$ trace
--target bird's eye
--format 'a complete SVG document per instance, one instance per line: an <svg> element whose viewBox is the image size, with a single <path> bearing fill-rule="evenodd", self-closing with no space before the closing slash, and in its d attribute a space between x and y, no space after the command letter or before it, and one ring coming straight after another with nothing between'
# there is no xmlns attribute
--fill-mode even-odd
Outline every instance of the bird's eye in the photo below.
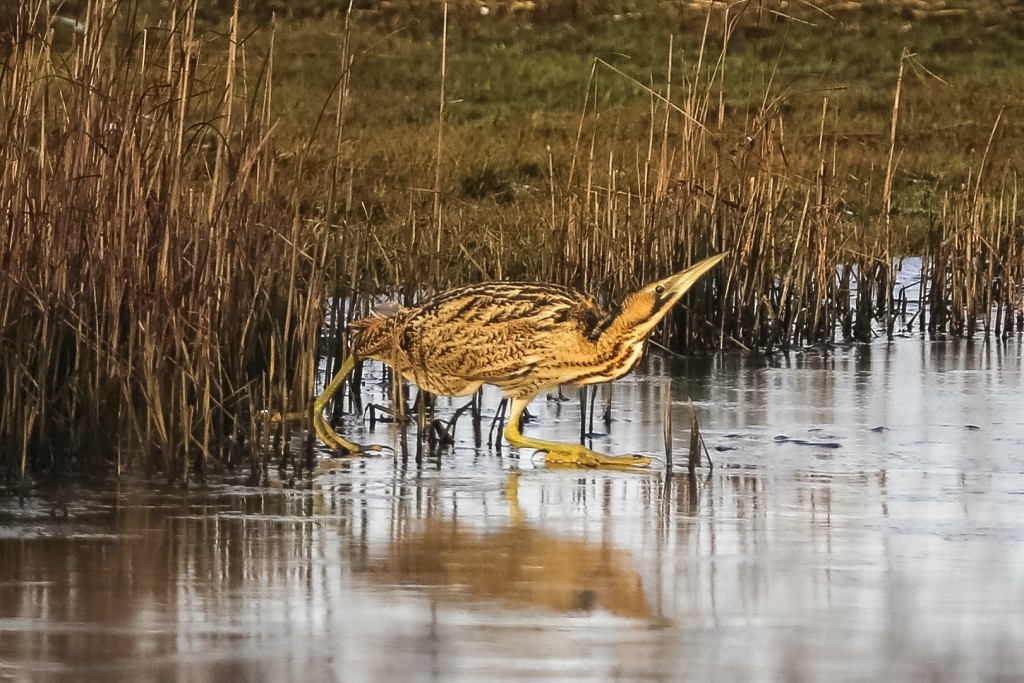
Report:
<svg viewBox="0 0 1024 683"><path fill-rule="evenodd" d="M663 294L665 291L665 287L660 285L658 285L655 289L655 293L659 295Z"/></svg>

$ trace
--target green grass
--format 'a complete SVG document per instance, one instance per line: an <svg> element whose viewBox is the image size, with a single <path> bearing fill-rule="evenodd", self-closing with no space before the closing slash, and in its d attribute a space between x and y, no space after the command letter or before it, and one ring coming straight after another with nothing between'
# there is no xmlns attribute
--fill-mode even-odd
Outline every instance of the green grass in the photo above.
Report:
<svg viewBox="0 0 1024 683"><path fill-rule="evenodd" d="M661 131L660 110L652 122L652 97L645 87L665 92L670 39L673 43L674 102L681 105L687 85L710 98L707 120L724 151L719 171L738 183L759 160L737 153L758 116L782 120L778 144L786 163L771 172L785 174L792 187L811 187L821 156L817 141L823 128L826 157L835 149L835 182L845 204L866 220L880 211L895 84L903 50L910 52L899 115L894 204L907 252L920 248L929 215L937 211L946 191L959 187L980 164L997 118L1001 120L986 157L986 177L996 182L1013 176L1021 161L1024 76L1024 19L999 2L932 2L933 9L969 8L955 17L866 1L861 10L832 11L829 4L758 2L734 5L730 15L684 4L653 1L576 3L554 0L537 3L534 12L509 16L504 2L491 3L492 14L481 16L474 2L452 2L448 23L446 101L440 183L447 222L475 213L501 222L540 225L548 213L551 185L566 184L589 87L589 103L579 151L605 172L611 158L625 188L635 182L638 158L645 155L651 130ZM385 4L363 0L348 20L353 61L340 164L351 173L353 205L386 229L408 221L411 206L422 212L432 203L437 147L442 19L441 3L412 2ZM273 35L275 137L278 150L292 150L283 162L311 217L323 209L325 167L335 164L334 95L344 71L341 47L346 37L345 2L253 2L243 7L243 50L253 88ZM230 1L202 4L202 66L210 64L211 108L216 106L217 65L225 50ZM492 196L475 182L488 174L503 189ZM140 16L164 17L165 7L144 4ZM64 11L81 16L85 3L68 2ZM821 114L825 97L830 109L822 128ZM703 68L696 72L703 42ZM669 141L680 144L674 128Z"/></svg>
<svg viewBox="0 0 1024 683"><path fill-rule="evenodd" d="M902 50L915 54L907 68L897 142L899 157L896 206L907 203L906 217L920 214L923 201L959 184L978 162L1000 110L1003 118L989 154L988 173L997 177L1019 167L1024 101L1014 95L1024 87L1024 32L1019 17L978 13L963 17L921 17L913 21L867 11L830 18L809 10L800 17L816 26L747 11L738 18L726 50L724 82L713 87L715 100L721 90L725 108L723 137L744 128L766 98L778 100L777 113L784 118L786 151L791 172L798 177L809 172L816 152L823 97L829 97L831 113L824 126L828 144L836 144L839 170L856 204L877 204L887 150L894 89ZM461 192L468 180L487 170L507 175L509 183L544 186L518 169L548 169L549 161L564 173L572 153L594 59L605 60L629 78L599 66L591 107L601 115L586 131L597 139L601 159L613 152L627 171L646 142L652 100L638 82L661 91L665 85L669 38L674 40L675 93L682 93L682 78L694 79L705 16L694 10L682 11L670 3L634 3L639 15L625 18L596 14L574 23L453 13L449 18L446 119L442 165L444 194L457 202L477 201ZM356 200L382 207L395 220L407 210L410 188L431 187L436 156L438 94L440 86L440 19L435 11L355 13L351 20L355 59L345 147L355 166ZM340 74L339 48L344 32L343 18L336 16L280 20L276 27L275 100L283 135L299 142L309 135ZM705 84L722 48L722 15L715 14L709 34L702 79ZM255 55L266 49L267 29L251 36L249 47ZM924 195L911 179L929 178L929 192ZM536 211L544 207L543 192L538 193Z"/></svg>

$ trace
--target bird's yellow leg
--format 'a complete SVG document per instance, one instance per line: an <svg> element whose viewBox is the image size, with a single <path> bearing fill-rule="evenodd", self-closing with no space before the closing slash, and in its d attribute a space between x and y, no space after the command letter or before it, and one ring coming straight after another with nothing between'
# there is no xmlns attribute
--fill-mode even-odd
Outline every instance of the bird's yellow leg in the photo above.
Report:
<svg viewBox="0 0 1024 683"><path fill-rule="evenodd" d="M342 385L345 379L355 366L355 357L350 354L345 360L337 373L321 394L314 400L313 409L314 421L323 424L315 424L319 436L324 437L320 432L326 423L322 418L322 414L329 401ZM307 419L308 414L300 412L287 413L282 416L278 411L272 414L267 413L266 416L272 424L284 421L294 421ZM329 433L334 434L333 430L328 426L324 427Z"/></svg>
<svg viewBox="0 0 1024 683"><path fill-rule="evenodd" d="M546 452L545 463L550 464L561 464L585 467L599 467L622 468L645 467L652 461L647 457L635 455L615 456L606 456L580 445L529 438L524 436L519 429L519 420L530 399L513 399L509 418L504 431L505 438L513 447L530 448Z"/></svg>
<svg viewBox="0 0 1024 683"><path fill-rule="evenodd" d="M364 448L345 439L338 434L323 417L323 412L332 397L336 393L355 366L355 355L349 353L338 372L320 395L314 400L312 420L314 429L318 437L331 449L343 451L349 454L357 454L363 452Z"/></svg>
<svg viewBox="0 0 1024 683"><path fill-rule="evenodd" d="M316 434L330 449L352 455L387 450L387 447L378 445L362 446L349 441L338 434L323 417L323 412L332 397L338 390L355 365L355 356L350 354L345 360L337 373L321 394L313 401L311 421ZM276 413L271 414L265 411L262 417L272 423L278 423L288 421L298 421L310 418L310 413Z"/></svg>

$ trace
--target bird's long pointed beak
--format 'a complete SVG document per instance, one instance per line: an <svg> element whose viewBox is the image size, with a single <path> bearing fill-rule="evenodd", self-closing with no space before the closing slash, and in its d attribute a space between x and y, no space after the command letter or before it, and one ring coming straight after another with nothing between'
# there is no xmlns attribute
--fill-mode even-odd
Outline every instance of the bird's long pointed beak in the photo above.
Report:
<svg viewBox="0 0 1024 683"><path fill-rule="evenodd" d="M708 258L695 264L684 270L655 283L651 286L656 287L660 286L664 288L661 296L674 302L678 299L700 279L703 275L727 256L729 251Z"/></svg>

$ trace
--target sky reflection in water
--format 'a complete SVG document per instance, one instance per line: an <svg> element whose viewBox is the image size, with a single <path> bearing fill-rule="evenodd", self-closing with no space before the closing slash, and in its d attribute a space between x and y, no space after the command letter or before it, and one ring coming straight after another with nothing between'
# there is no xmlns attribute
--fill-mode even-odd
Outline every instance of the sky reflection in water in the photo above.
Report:
<svg viewBox="0 0 1024 683"><path fill-rule="evenodd" d="M216 485L200 491L147 492L138 484L66 486L25 500L0 499L0 680L453 680L592 679L715 680L924 678L960 680L1024 676L1024 474L1022 342L1006 346L902 341L766 361L736 354L689 360L651 359L646 371L614 384L614 424L593 446L604 451L662 453L661 384L672 375L674 423L687 426L692 398L717 467L694 482L683 476L535 469L530 460L473 448L468 422L460 426L458 447L420 468L386 458L355 460L296 489ZM572 440L578 432L578 403L535 402L527 433ZM395 443L387 424L370 434L353 423L346 432L367 442ZM684 452L689 434L677 428L676 452ZM53 514L55 499L67 503L68 519Z"/></svg>

